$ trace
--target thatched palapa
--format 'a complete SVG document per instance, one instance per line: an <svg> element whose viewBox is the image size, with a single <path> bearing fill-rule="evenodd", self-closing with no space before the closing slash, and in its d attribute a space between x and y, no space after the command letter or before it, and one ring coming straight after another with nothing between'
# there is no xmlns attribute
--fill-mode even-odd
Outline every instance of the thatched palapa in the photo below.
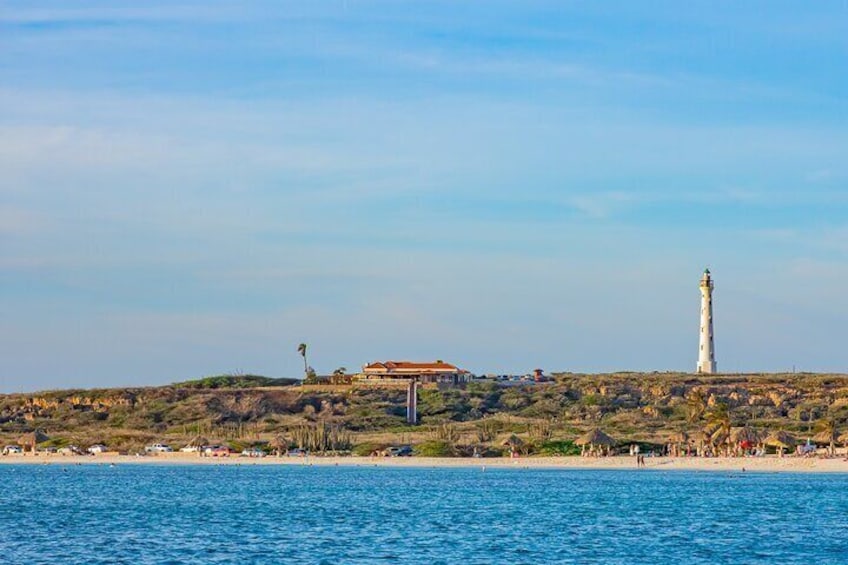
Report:
<svg viewBox="0 0 848 565"><path fill-rule="evenodd" d="M668 442L678 444L683 444L688 443L689 439L689 435L684 431L679 431L671 434L668 439Z"/></svg>
<svg viewBox="0 0 848 565"><path fill-rule="evenodd" d="M779 431L771 433L763 442L767 446L779 447L778 448L790 449L798 443L796 439L785 431Z"/></svg>
<svg viewBox="0 0 848 565"><path fill-rule="evenodd" d="M590 445L601 446L613 446L618 442L598 428L594 428L574 441L574 444L580 446Z"/></svg>
<svg viewBox="0 0 848 565"><path fill-rule="evenodd" d="M201 448L210 444L209 440L202 436L195 436L187 445L186 447Z"/></svg>
<svg viewBox="0 0 848 565"><path fill-rule="evenodd" d="M837 443L843 437L838 435L838 432L836 429L824 430L813 436L813 440L818 443L826 443L828 444L833 443Z"/></svg>
<svg viewBox="0 0 848 565"><path fill-rule="evenodd" d="M759 443L762 439L762 436L754 429L747 426L735 428L731 431L730 438L733 443L748 443L752 445Z"/></svg>
<svg viewBox="0 0 848 565"><path fill-rule="evenodd" d="M507 446L515 448L523 446L525 442L521 438L514 434L509 435L502 443L503 446Z"/></svg>
<svg viewBox="0 0 848 565"><path fill-rule="evenodd" d="M710 442L711 438L710 434L709 434L703 430L699 430L694 432L690 435L690 440L694 443L702 446Z"/></svg>
<svg viewBox="0 0 848 565"><path fill-rule="evenodd" d="M279 456L285 451L287 451L289 443L288 439L282 434L278 434L272 438L269 442L269 447L275 451Z"/></svg>
<svg viewBox="0 0 848 565"><path fill-rule="evenodd" d="M17 443L26 450L28 448L35 452L36 445L48 441L50 438L45 433L40 430L35 430L35 431L24 434L17 439Z"/></svg>

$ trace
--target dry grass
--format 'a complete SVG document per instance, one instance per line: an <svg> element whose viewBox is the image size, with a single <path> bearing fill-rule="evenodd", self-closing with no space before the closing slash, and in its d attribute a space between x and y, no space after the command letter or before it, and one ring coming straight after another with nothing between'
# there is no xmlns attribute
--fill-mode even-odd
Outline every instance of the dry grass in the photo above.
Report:
<svg viewBox="0 0 848 565"><path fill-rule="evenodd" d="M46 430L56 444L72 443L83 446L101 442L117 450L132 451L154 441L166 441L178 448L200 434L215 442L245 445L267 442L276 435L323 422L347 431L353 444L370 443L390 445L448 441L458 446L494 446L503 434L515 434L531 445L540 445L546 441L571 440L592 427L600 427L618 440L660 443L674 431L702 429L709 407L721 403L728 405L733 426L749 425L764 431L783 429L798 433L812 430L819 419L832 418L840 432L848 431L848 379L845 375L787 374L718 375L711 376L671 373L619 373L598 375L559 374L555 383L506 388L493 383L473 383L464 388L442 389L427 386L419 393L420 426L405 425L405 387L370 388L361 386L258 387L205 389L172 387L49 392L0 396L0 441L11 444L21 433L38 428ZM701 398L705 408L694 421L688 421L692 398Z"/></svg>

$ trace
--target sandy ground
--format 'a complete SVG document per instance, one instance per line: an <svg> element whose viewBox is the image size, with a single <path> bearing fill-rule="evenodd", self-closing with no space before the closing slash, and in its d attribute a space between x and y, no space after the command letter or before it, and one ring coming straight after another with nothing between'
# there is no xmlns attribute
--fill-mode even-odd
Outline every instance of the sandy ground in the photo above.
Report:
<svg viewBox="0 0 848 565"><path fill-rule="evenodd" d="M558 457L484 458L486 459L402 457L389 458L353 457L280 457L250 458L235 456L222 458L200 457L195 454L173 453L153 456L135 456L108 454L92 456L32 455L14 455L0 456L0 464L105 465L113 464L190 465L301 465L392 467L463 467L555 469L637 469L634 457L620 456L602 458ZM768 456L755 458L702 458L690 457L676 458L668 457L646 458L645 471L672 471L677 470L700 471L807 472L813 473L828 472L848 473L848 460L842 457L828 459L822 458L785 457Z"/></svg>

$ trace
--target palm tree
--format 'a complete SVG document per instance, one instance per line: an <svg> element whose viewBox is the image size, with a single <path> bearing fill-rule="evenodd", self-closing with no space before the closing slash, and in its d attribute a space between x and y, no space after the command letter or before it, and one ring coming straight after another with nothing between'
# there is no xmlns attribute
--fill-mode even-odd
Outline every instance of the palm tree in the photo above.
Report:
<svg viewBox="0 0 848 565"><path fill-rule="evenodd" d="M297 349L298 353L303 357L304 363L304 368L305 376L309 376L309 369L307 361L307 343L300 343Z"/></svg>
<svg viewBox="0 0 848 565"><path fill-rule="evenodd" d="M692 389L686 399L687 401L687 420L689 424L695 423L703 414L706 409L706 401L701 391Z"/></svg>
<svg viewBox="0 0 848 565"><path fill-rule="evenodd" d="M725 402L718 402L706 413L708 433L711 441L716 448L720 443L729 443L732 427L732 422L730 408Z"/></svg>
<svg viewBox="0 0 848 565"><path fill-rule="evenodd" d="M837 429L835 420L831 417L827 417L819 420L816 424L816 429L817 433L814 439L817 441L828 442L829 444L829 453L832 455L835 451L835 443L839 434Z"/></svg>
<svg viewBox="0 0 848 565"><path fill-rule="evenodd" d="M333 376L338 383L342 382L345 376L347 371L346 367L342 366L333 371Z"/></svg>

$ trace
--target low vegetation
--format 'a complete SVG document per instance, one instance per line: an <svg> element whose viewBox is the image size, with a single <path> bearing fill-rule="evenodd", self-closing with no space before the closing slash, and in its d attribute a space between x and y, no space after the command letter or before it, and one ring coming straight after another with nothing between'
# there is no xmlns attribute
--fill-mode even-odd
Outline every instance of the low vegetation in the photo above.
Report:
<svg viewBox="0 0 848 565"><path fill-rule="evenodd" d="M247 388L278 386L285 386L299 384L298 379L275 378L253 375L222 375L218 376L212 376L199 379L186 381L173 384L174 387L194 389Z"/></svg>
<svg viewBox="0 0 848 565"><path fill-rule="evenodd" d="M298 447L315 452L369 454L393 445L413 445L417 454L497 456L508 452L507 437L521 440L520 452L554 456L579 453L572 441L584 431L598 426L620 442L661 446L674 434L708 433L711 437L726 437L729 431L745 425L762 432L783 430L802 438L829 435L835 443L848 429L848 375L780 374L710 376L669 373L622 373L597 375L557 374L553 382L510 386L484 380L453 388L422 388L419 398L420 425L410 426L405 423L405 390L348 386L295 386L298 381L249 375L227 375L182 382L164 387L54 391L29 394L0 395L0 441L13 444L20 435L38 429L47 432L52 446L104 444L115 450L134 452L157 440L180 447L199 435L215 442L262 447L269 451Z"/></svg>

